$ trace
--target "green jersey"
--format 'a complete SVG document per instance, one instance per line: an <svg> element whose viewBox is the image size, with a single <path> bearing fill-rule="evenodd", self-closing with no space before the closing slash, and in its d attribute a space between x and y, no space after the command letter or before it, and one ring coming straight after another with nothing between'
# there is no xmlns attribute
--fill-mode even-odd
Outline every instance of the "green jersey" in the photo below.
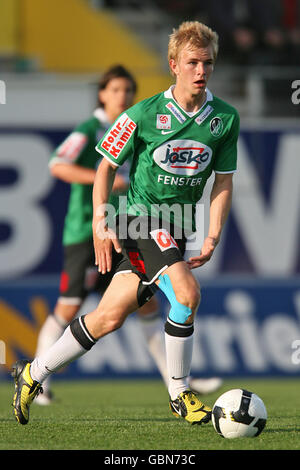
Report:
<svg viewBox="0 0 300 470"><path fill-rule="evenodd" d="M194 231L196 227L195 220L196 203L200 200L206 183L212 172L221 173L232 173L236 171L237 163L237 142L239 131L239 115L233 107L216 97L208 89L206 103L195 113L187 113L173 98L172 87L166 91L144 100L130 108L119 117L96 146L97 151L115 165L120 166L129 158L133 158L130 174L130 186L128 191L126 212L131 215L149 215L161 218L185 229Z"/></svg>
<svg viewBox="0 0 300 470"><path fill-rule="evenodd" d="M111 125L103 109L97 108L92 117L78 125L54 152L51 157L49 164L50 167L58 163L76 164L86 168L96 169L99 163L99 156L95 149L95 145ZM93 185L72 183L71 187L67 213L65 218L63 234L63 244L66 245L82 242L92 238L92 226L93 212L92 197ZM110 202L115 203L112 199Z"/></svg>

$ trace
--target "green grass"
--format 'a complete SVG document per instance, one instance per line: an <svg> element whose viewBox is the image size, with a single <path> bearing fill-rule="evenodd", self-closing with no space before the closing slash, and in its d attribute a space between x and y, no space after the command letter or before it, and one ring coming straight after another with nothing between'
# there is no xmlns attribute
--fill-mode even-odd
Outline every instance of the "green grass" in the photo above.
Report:
<svg viewBox="0 0 300 470"><path fill-rule="evenodd" d="M176 419L169 410L167 393L161 381L124 381L120 380L104 381L71 381L65 382L57 381L53 383L53 390L58 400L49 407L43 407L33 404L30 411L31 417L29 424L21 426L13 418L11 403L14 384L5 382L0 385L0 449L15 450L85 450L97 449L112 450L205 450L293 450L300 449L300 433L299 380L293 379L252 380L241 379L239 380L226 380L223 387L215 393L202 398L211 407L221 393L232 388L246 388L258 394L264 400L268 413L268 420L265 430L256 438L248 438L229 440L221 438L214 430L212 424L192 426L180 419Z"/></svg>

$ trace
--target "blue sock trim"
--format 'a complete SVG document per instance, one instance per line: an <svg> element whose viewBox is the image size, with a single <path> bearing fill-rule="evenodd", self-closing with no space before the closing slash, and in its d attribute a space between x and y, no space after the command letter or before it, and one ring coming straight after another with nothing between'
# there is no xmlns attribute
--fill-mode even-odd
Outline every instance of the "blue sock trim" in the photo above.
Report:
<svg viewBox="0 0 300 470"><path fill-rule="evenodd" d="M184 324L192 313L191 308L184 305L178 302L175 295L171 281L168 275L164 274L159 276L158 278L160 282L158 286L166 295L171 305L171 308L169 314L169 318L175 322L179 324Z"/></svg>

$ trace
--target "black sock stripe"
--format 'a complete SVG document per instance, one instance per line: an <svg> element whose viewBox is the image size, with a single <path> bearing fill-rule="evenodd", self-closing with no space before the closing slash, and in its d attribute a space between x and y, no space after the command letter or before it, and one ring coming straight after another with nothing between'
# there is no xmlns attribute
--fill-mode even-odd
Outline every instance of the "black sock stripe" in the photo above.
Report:
<svg viewBox="0 0 300 470"><path fill-rule="evenodd" d="M73 320L70 325L70 328L73 335L83 348L87 350L90 350L92 346L96 343L96 341L87 330L84 319L84 316L83 316Z"/></svg>
<svg viewBox="0 0 300 470"><path fill-rule="evenodd" d="M168 318L165 324L165 332L171 336L180 337L187 337L192 335L194 331L194 326L193 324L189 325L185 325L179 324Z"/></svg>

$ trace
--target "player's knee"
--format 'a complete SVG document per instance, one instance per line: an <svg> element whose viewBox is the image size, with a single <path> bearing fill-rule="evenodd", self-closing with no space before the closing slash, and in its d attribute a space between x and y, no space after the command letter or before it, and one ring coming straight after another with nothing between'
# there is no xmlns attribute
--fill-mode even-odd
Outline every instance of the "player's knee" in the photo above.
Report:
<svg viewBox="0 0 300 470"><path fill-rule="evenodd" d="M199 306L201 299L201 293L199 285L195 283L192 284L194 285L189 285L184 288L179 290L176 294L177 301L191 309L192 312L195 312Z"/></svg>
<svg viewBox="0 0 300 470"><path fill-rule="evenodd" d="M176 287L176 292L174 289L171 281L168 275L167 274L159 276L159 287L166 295L171 305L171 308L169 314L169 318L173 321L180 324L188 324L193 322L194 316L200 301L200 289L198 283L193 279L184 286Z"/></svg>

